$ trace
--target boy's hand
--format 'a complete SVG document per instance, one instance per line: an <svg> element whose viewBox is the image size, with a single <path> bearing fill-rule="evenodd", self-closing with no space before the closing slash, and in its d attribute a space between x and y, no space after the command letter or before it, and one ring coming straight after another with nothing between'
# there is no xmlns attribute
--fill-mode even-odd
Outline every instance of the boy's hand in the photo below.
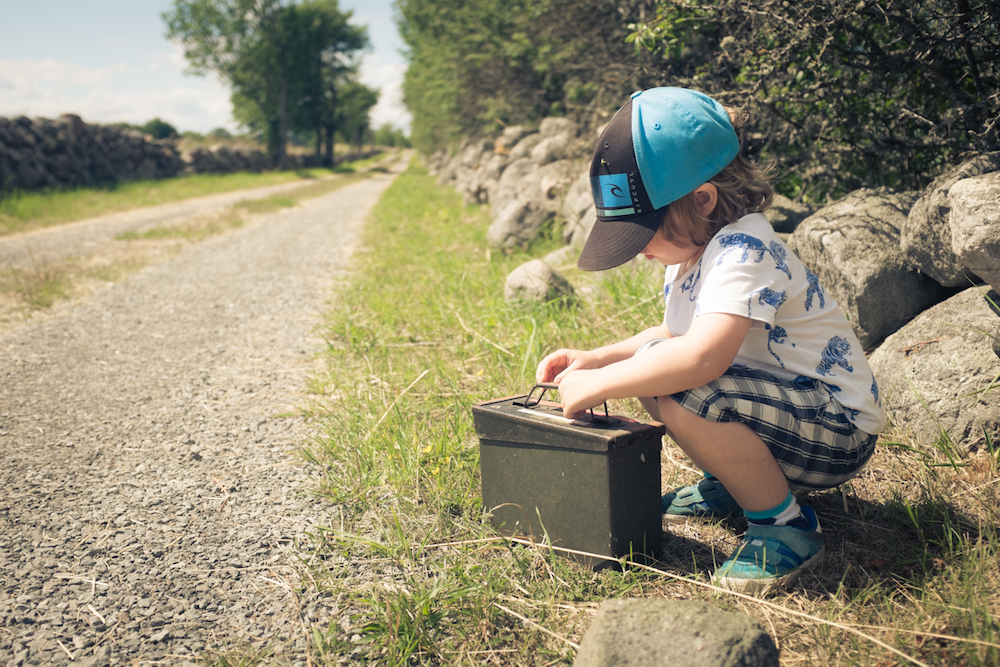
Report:
<svg viewBox="0 0 1000 667"><path fill-rule="evenodd" d="M600 392L599 374L603 371L597 370L571 370L563 373L558 388L563 410L563 416L570 419L575 419L591 408L601 405L606 400Z"/></svg>
<svg viewBox="0 0 1000 667"><path fill-rule="evenodd" d="M592 352L570 349L559 349L545 357L539 364L536 370L536 383L551 382L559 382L570 372L581 369L599 367L597 361Z"/></svg>

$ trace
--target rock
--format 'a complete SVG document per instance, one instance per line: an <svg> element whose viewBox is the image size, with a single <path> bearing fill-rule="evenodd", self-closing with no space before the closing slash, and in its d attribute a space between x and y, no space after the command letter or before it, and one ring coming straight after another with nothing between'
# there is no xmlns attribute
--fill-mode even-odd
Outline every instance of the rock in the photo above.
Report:
<svg viewBox="0 0 1000 667"><path fill-rule="evenodd" d="M495 154L503 156L509 155L513 147L526 136L535 133L535 130L519 125L505 128L500 137L495 140L493 148Z"/></svg>
<svg viewBox="0 0 1000 667"><path fill-rule="evenodd" d="M557 160L563 160L572 157L572 152L573 138L567 133L563 133L555 136L542 139L531 151L530 155L531 159L536 165L541 166L548 164Z"/></svg>
<svg viewBox="0 0 1000 667"><path fill-rule="evenodd" d="M516 160L523 159L529 157L533 149L544 139L540 134L536 133L525 136L511 149L509 156L512 162Z"/></svg>
<svg viewBox="0 0 1000 667"><path fill-rule="evenodd" d="M1000 151L981 155L947 172L934 180L910 211L901 233L901 248L908 260L923 273L930 276L944 286L961 287L968 286L967 270L960 263L952 248L952 232L949 222L949 214L951 210L950 189L959 181L1000 170Z"/></svg>
<svg viewBox="0 0 1000 667"><path fill-rule="evenodd" d="M492 207L494 218L501 211L512 203L519 197L524 186L521 181L531 175L535 168L530 159L526 158L511 161L501 175L495 189L491 194L490 202Z"/></svg>
<svg viewBox="0 0 1000 667"><path fill-rule="evenodd" d="M879 384L881 398L892 422L910 431L920 443L931 447L945 433L958 446L974 450L984 442L984 432L989 434L994 442L1000 442L1000 384L992 385L1000 369L1000 362L993 350L1000 320L983 297L981 288L971 287L921 314L889 338L868 358ZM976 393L988 388L987 394Z"/></svg>
<svg viewBox="0 0 1000 667"><path fill-rule="evenodd" d="M589 170L585 168L572 183L566 193L562 208L562 214L567 222L567 229L573 226L588 208L594 205Z"/></svg>
<svg viewBox="0 0 1000 667"><path fill-rule="evenodd" d="M492 248L508 250L532 240L537 236L544 223L551 219L551 214L539 206L536 201L525 198L519 198L506 207L492 221L487 231L487 241Z"/></svg>
<svg viewBox="0 0 1000 667"><path fill-rule="evenodd" d="M813 207L792 200L782 195L776 193L771 206L766 212L766 216L776 232L788 234L793 232L800 222L815 212Z"/></svg>
<svg viewBox="0 0 1000 667"><path fill-rule="evenodd" d="M566 134L572 137L576 137L579 133L579 125L570 119L563 117L547 117L541 121L539 128L539 135L544 139Z"/></svg>
<svg viewBox="0 0 1000 667"><path fill-rule="evenodd" d="M536 259L520 266L509 274L505 284L504 295L506 301L529 300L547 302L563 297L571 297L573 293L573 288L565 278L541 260Z"/></svg>
<svg viewBox="0 0 1000 667"><path fill-rule="evenodd" d="M583 213L572 228L568 230L568 239L571 244L578 249L582 249L597 220L596 206L592 203Z"/></svg>
<svg viewBox="0 0 1000 667"><path fill-rule="evenodd" d="M981 176L960 180L950 188L952 248L960 263L992 286L994 290L1000 289L1000 170Z"/></svg>
<svg viewBox="0 0 1000 667"><path fill-rule="evenodd" d="M779 653L772 639L761 626L744 613L723 611L706 602L669 600L628 599L603 601L582 641L573 667L649 667L665 665L696 665L704 667L779 667Z"/></svg>
<svg viewBox="0 0 1000 667"><path fill-rule="evenodd" d="M858 190L839 201L818 211L800 224L790 238L790 246L833 296L851 323L864 349L873 349L887 336L928 307L946 298L949 292L910 266L899 247L899 233L916 195L882 190Z"/></svg>

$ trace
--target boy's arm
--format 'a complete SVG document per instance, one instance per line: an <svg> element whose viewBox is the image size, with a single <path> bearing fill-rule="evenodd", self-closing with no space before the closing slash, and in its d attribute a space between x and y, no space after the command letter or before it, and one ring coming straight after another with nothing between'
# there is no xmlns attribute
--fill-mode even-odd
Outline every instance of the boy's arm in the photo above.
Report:
<svg viewBox="0 0 1000 667"><path fill-rule="evenodd" d="M631 357L645 343L654 338L670 338L671 334L664 324L646 330L628 339L606 346L588 351L568 349L560 349L546 356L539 364L536 370L536 382L559 382L568 372L584 369L596 369Z"/></svg>
<svg viewBox="0 0 1000 667"><path fill-rule="evenodd" d="M720 313L711 313L695 317L687 334L674 337L651 348L638 357L625 356L603 366L577 370L570 367L562 376L559 389L565 416L574 418L587 409L599 405L608 399L632 397L660 397L701 386L717 378L730 367L753 321L743 316ZM610 347L621 353L630 348L632 343L640 339L641 335ZM632 350L637 350L641 342L637 342Z"/></svg>

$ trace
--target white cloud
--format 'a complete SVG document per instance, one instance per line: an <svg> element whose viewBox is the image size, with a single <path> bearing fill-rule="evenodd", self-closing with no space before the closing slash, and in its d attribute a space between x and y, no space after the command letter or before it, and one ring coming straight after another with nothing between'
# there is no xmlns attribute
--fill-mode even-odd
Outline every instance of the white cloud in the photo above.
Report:
<svg viewBox="0 0 1000 667"><path fill-rule="evenodd" d="M157 116L183 130L206 132L214 127L225 126L234 129L228 90L214 77L183 77L183 55L178 63L176 53L153 54L146 62L127 65L123 63L101 68L87 68L72 63L53 60L0 60L0 115L9 116L21 115L55 117L62 113L76 113L89 122L107 123L123 121L139 124Z"/></svg>
<svg viewBox="0 0 1000 667"><path fill-rule="evenodd" d="M365 56L360 68L359 78L367 85L381 90L378 103L370 112L371 127L377 128L387 123L405 130L409 129L412 117L403 104L401 87L406 66L397 62L387 62L378 54L370 54Z"/></svg>

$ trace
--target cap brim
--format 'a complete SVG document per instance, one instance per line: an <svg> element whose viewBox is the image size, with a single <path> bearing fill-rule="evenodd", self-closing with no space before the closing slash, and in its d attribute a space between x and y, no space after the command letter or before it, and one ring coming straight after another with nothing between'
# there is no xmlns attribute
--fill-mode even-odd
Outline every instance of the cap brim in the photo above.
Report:
<svg viewBox="0 0 1000 667"><path fill-rule="evenodd" d="M613 219L597 219L578 260L577 265L581 270L594 271L611 269L626 263L638 255L648 244L659 228L665 211L661 209L625 220Z"/></svg>

